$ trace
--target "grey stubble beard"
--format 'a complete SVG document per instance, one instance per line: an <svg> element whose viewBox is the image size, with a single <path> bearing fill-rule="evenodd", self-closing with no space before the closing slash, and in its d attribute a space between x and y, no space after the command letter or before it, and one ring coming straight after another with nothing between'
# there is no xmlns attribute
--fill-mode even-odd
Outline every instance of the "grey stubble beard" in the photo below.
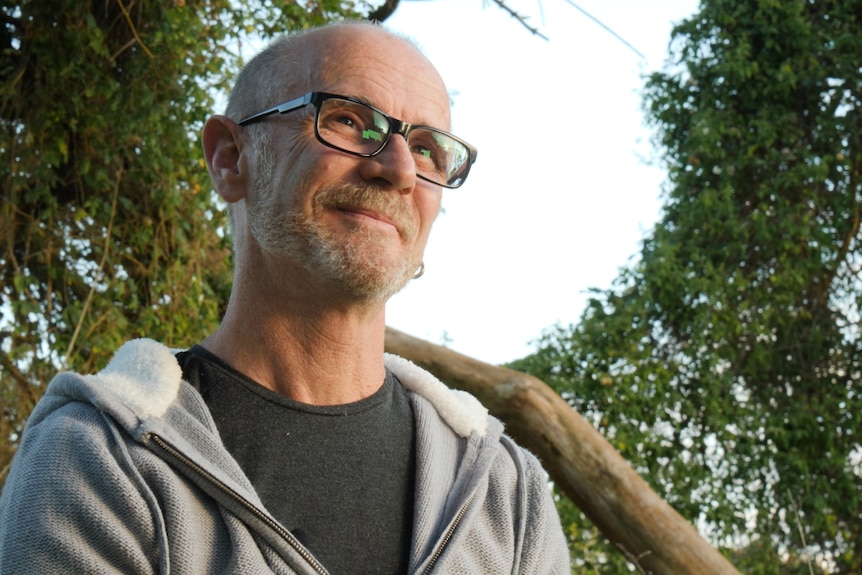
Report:
<svg viewBox="0 0 862 575"><path fill-rule="evenodd" d="M252 235L263 250L275 254L283 254L311 276L320 276L338 285L352 298L367 303L383 303L407 284L421 263L421 254L413 254L382 266L373 255L385 249L385 244L392 241L373 228L355 226L348 241L341 240L317 222L305 216L298 201L279 204L279 194L292 194L294 190L275 190L273 185L274 175L274 157L271 144L265 141L258 143L257 163L254 178L253 199L247 200L248 224ZM402 241L413 242L418 234L417 223L397 193L369 184L344 184L332 185L319 191L313 201L314 210L364 207L385 214L397 223ZM314 174L306 174L298 183L303 190L314 178Z"/></svg>

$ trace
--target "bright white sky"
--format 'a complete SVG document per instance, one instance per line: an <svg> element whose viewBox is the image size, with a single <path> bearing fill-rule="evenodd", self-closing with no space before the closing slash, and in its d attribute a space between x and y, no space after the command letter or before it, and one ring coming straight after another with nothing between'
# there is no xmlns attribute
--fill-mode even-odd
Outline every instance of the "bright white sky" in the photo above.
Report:
<svg viewBox="0 0 862 575"><path fill-rule="evenodd" d="M591 287L608 288L622 266L640 251L640 243L659 217L664 171L647 163L654 153L640 104L645 75L664 65L672 26L697 11L697 0L578 0L574 2L645 55L644 59L565 0L510 0L506 2L550 40L534 36L494 3L486 0L403 0L386 25L415 38L442 75L453 95L453 131L479 149L479 157L467 182L461 189L444 192L443 214L437 219L425 257L426 273L388 303L387 325L495 365L532 353L534 341L551 325L577 323Z"/></svg>

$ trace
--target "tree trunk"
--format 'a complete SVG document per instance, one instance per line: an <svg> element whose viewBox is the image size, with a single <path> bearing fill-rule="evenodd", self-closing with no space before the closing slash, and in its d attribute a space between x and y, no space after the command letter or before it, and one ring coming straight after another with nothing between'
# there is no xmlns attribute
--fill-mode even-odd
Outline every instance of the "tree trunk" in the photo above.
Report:
<svg viewBox="0 0 862 575"><path fill-rule="evenodd" d="M739 575L738 571L665 501L661 499L602 436L552 389L538 379L516 371L487 364L387 327L386 350L410 360L434 374L447 385L473 393L497 417L505 423L507 433L539 458L555 483L589 518L614 545L643 573L658 575Z"/></svg>

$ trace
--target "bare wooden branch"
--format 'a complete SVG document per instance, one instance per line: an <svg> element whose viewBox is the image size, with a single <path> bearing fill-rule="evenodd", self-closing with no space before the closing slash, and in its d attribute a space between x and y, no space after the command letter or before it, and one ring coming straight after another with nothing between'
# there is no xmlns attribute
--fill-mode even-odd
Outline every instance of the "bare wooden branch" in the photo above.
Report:
<svg viewBox="0 0 862 575"><path fill-rule="evenodd" d="M626 46L639 56L642 60L647 58L638 50L624 38L613 30L607 25L585 10L580 6L571 0L564 0L570 5L600 26Z"/></svg>
<svg viewBox="0 0 862 575"><path fill-rule="evenodd" d="M512 17L519 21L525 28L533 34L547 41L549 39L537 30L537 28L533 27L527 23L526 17L521 15L511 8L502 0L491 0L505 11L509 13Z"/></svg>
<svg viewBox="0 0 862 575"><path fill-rule="evenodd" d="M642 572L658 575L739 575L738 571L665 501L661 499L601 435L554 391L540 380L516 371L487 364L387 327L386 351L405 357L428 370L449 386L471 392L497 417L505 423L507 433L539 457L555 483L590 519L617 548L626 550L627 557L635 557Z"/></svg>
<svg viewBox="0 0 862 575"><path fill-rule="evenodd" d="M152 53L143 42L133 22L128 9L124 4L122 0L116 0L135 39L142 49L150 59L155 59Z"/></svg>
<svg viewBox="0 0 862 575"><path fill-rule="evenodd" d="M372 11L366 18L370 21L383 22L393 14L397 8L400 0L385 0L385 2Z"/></svg>
<svg viewBox="0 0 862 575"><path fill-rule="evenodd" d="M105 234L105 239L102 256L100 261L96 275L85 300L80 316L77 322L63 358L64 364L68 366L72 364L72 356L76 341L90 308L97 286L101 280L109 253L115 219L120 188L123 176L123 170L121 169L117 172L114 192L112 201L110 218L108 224Z"/></svg>

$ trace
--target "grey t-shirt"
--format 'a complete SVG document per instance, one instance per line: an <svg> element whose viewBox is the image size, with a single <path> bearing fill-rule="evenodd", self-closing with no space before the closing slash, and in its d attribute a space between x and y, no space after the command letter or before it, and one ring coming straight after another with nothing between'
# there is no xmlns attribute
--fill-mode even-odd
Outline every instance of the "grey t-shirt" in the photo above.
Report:
<svg viewBox="0 0 862 575"><path fill-rule="evenodd" d="M394 575L407 572L412 528L415 458L413 413L405 390L388 370L382 388L369 398L350 404L335 406L314 406L293 401L262 386L232 368L198 345L177 355L187 381L198 388L211 411L225 446L246 473L269 512L298 538L333 575L358 574Z"/></svg>

